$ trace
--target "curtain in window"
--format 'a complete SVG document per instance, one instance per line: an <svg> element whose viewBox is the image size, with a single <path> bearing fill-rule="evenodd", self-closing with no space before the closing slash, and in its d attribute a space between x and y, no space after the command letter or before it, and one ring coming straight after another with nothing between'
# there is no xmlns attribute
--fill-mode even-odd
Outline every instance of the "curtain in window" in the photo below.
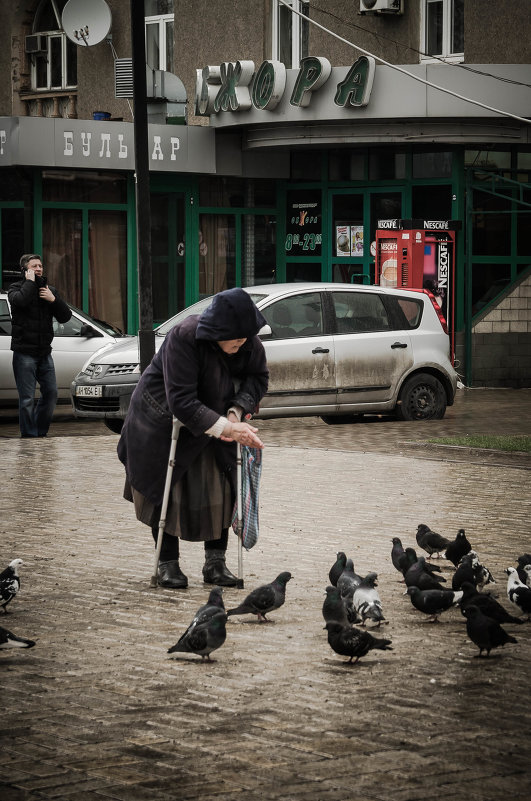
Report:
<svg viewBox="0 0 531 801"><path fill-rule="evenodd" d="M231 215L201 215L200 220L199 245L199 291L201 298L235 286L236 271L235 236L235 218Z"/></svg>
<svg viewBox="0 0 531 801"><path fill-rule="evenodd" d="M94 317L108 322L125 331L127 322L127 294L126 289L127 275L126 212L98 211L91 211L89 217L89 313Z"/></svg>
<svg viewBox="0 0 531 801"><path fill-rule="evenodd" d="M82 217L80 210L46 209L43 212L43 250L42 254L44 271L48 278L50 284L56 287L64 299L74 305L81 308L82 304L82 285L81 281L82 271L81 245Z"/></svg>

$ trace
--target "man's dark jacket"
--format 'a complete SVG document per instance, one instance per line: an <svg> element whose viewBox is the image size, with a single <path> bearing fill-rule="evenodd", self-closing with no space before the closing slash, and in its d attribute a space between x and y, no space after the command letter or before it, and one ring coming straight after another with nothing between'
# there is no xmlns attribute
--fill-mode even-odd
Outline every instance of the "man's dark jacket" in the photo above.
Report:
<svg viewBox="0 0 531 801"><path fill-rule="evenodd" d="M268 373L264 348L258 336L252 335L235 355L226 356L215 341L245 335L245 330L234 331L234 318L223 327L219 308L213 318L208 314L190 316L171 330L149 366L142 375L134 392L118 445L118 456L125 466L129 484L156 505L162 502L170 449L173 415L182 423L177 444L172 479L173 483L180 479L201 451L209 444L214 447L218 466L228 472L232 486L236 451L235 443L225 443L204 433L233 405L241 406L244 415L253 413L268 389ZM250 330L256 332L266 322L256 308L256 323L250 323Z"/></svg>
<svg viewBox="0 0 531 801"><path fill-rule="evenodd" d="M39 358L51 353L51 344L54 336L53 325L54 318L60 323L66 323L71 317L71 311L69 307L60 297L54 287L48 286L55 296L55 301L51 302L39 298L39 280L33 281L24 278L12 284L8 291L8 297L11 308L12 322L12 329L11 350Z"/></svg>

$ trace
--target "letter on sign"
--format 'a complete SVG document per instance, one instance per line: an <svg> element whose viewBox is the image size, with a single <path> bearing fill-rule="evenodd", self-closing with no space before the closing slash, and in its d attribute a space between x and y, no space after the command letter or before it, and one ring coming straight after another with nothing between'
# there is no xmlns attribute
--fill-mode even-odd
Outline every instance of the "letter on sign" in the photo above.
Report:
<svg viewBox="0 0 531 801"><path fill-rule="evenodd" d="M321 57L308 57L301 59L299 72L290 101L292 106L306 107L310 104L312 92L320 88L326 81L330 75L331 71L331 65L327 58Z"/></svg>
<svg viewBox="0 0 531 801"><path fill-rule="evenodd" d="M373 83L375 71L375 60L371 57L361 56L354 64L351 68L343 81L338 84L334 102L338 106L346 107L347 105L354 106L363 106L367 105L369 101Z"/></svg>
<svg viewBox="0 0 531 801"><path fill-rule="evenodd" d="M286 81L286 69L284 64L279 61L272 61L266 60L261 65L254 79L252 89L252 100L254 107L260 110L266 109L270 110L274 109L278 104L284 92Z"/></svg>
<svg viewBox="0 0 531 801"><path fill-rule="evenodd" d="M221 72L219 66L207 66L200 70L196 70L196 115L207 116L214 112L214 104L221 82Z"/></svg>
<svg viewBox="0 0 531 801"><path fill-rule="evenodd" d="M238 61L235 63L229 62L225 62L220 65L221 87L214 101L214 108L215 112L224 111L242 111L247 110L252 106L249 87L254 71L254 61Z"/></svg>

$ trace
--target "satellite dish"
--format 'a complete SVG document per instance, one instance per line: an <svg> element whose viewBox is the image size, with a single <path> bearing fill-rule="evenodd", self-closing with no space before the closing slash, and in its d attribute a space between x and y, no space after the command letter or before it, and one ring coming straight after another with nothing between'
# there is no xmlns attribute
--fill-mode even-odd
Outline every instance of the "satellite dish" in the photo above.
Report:
<svg viewBox="0 0 531 801"><path fill-rule="evenodd" d="M111 27L111 11L105 0L68 0L62 14L62 25L66 35L71 41L78 45L89 46L99 44L108 34Z"/></svg>

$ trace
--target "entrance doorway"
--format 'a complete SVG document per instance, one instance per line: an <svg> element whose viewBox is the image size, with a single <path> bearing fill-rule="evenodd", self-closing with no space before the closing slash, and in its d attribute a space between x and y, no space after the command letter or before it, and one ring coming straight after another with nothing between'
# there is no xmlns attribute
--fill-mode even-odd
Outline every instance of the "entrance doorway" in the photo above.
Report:
<svg viewBox="0 0 531 801"><path fill-rule="evenodd" d="M186 280L185 257L185 193L169 192L152 192L150 201L151 221L152 282L153 290L153 314L154 324L160 324L184 308L186 304L185 292Z"/></svg>

